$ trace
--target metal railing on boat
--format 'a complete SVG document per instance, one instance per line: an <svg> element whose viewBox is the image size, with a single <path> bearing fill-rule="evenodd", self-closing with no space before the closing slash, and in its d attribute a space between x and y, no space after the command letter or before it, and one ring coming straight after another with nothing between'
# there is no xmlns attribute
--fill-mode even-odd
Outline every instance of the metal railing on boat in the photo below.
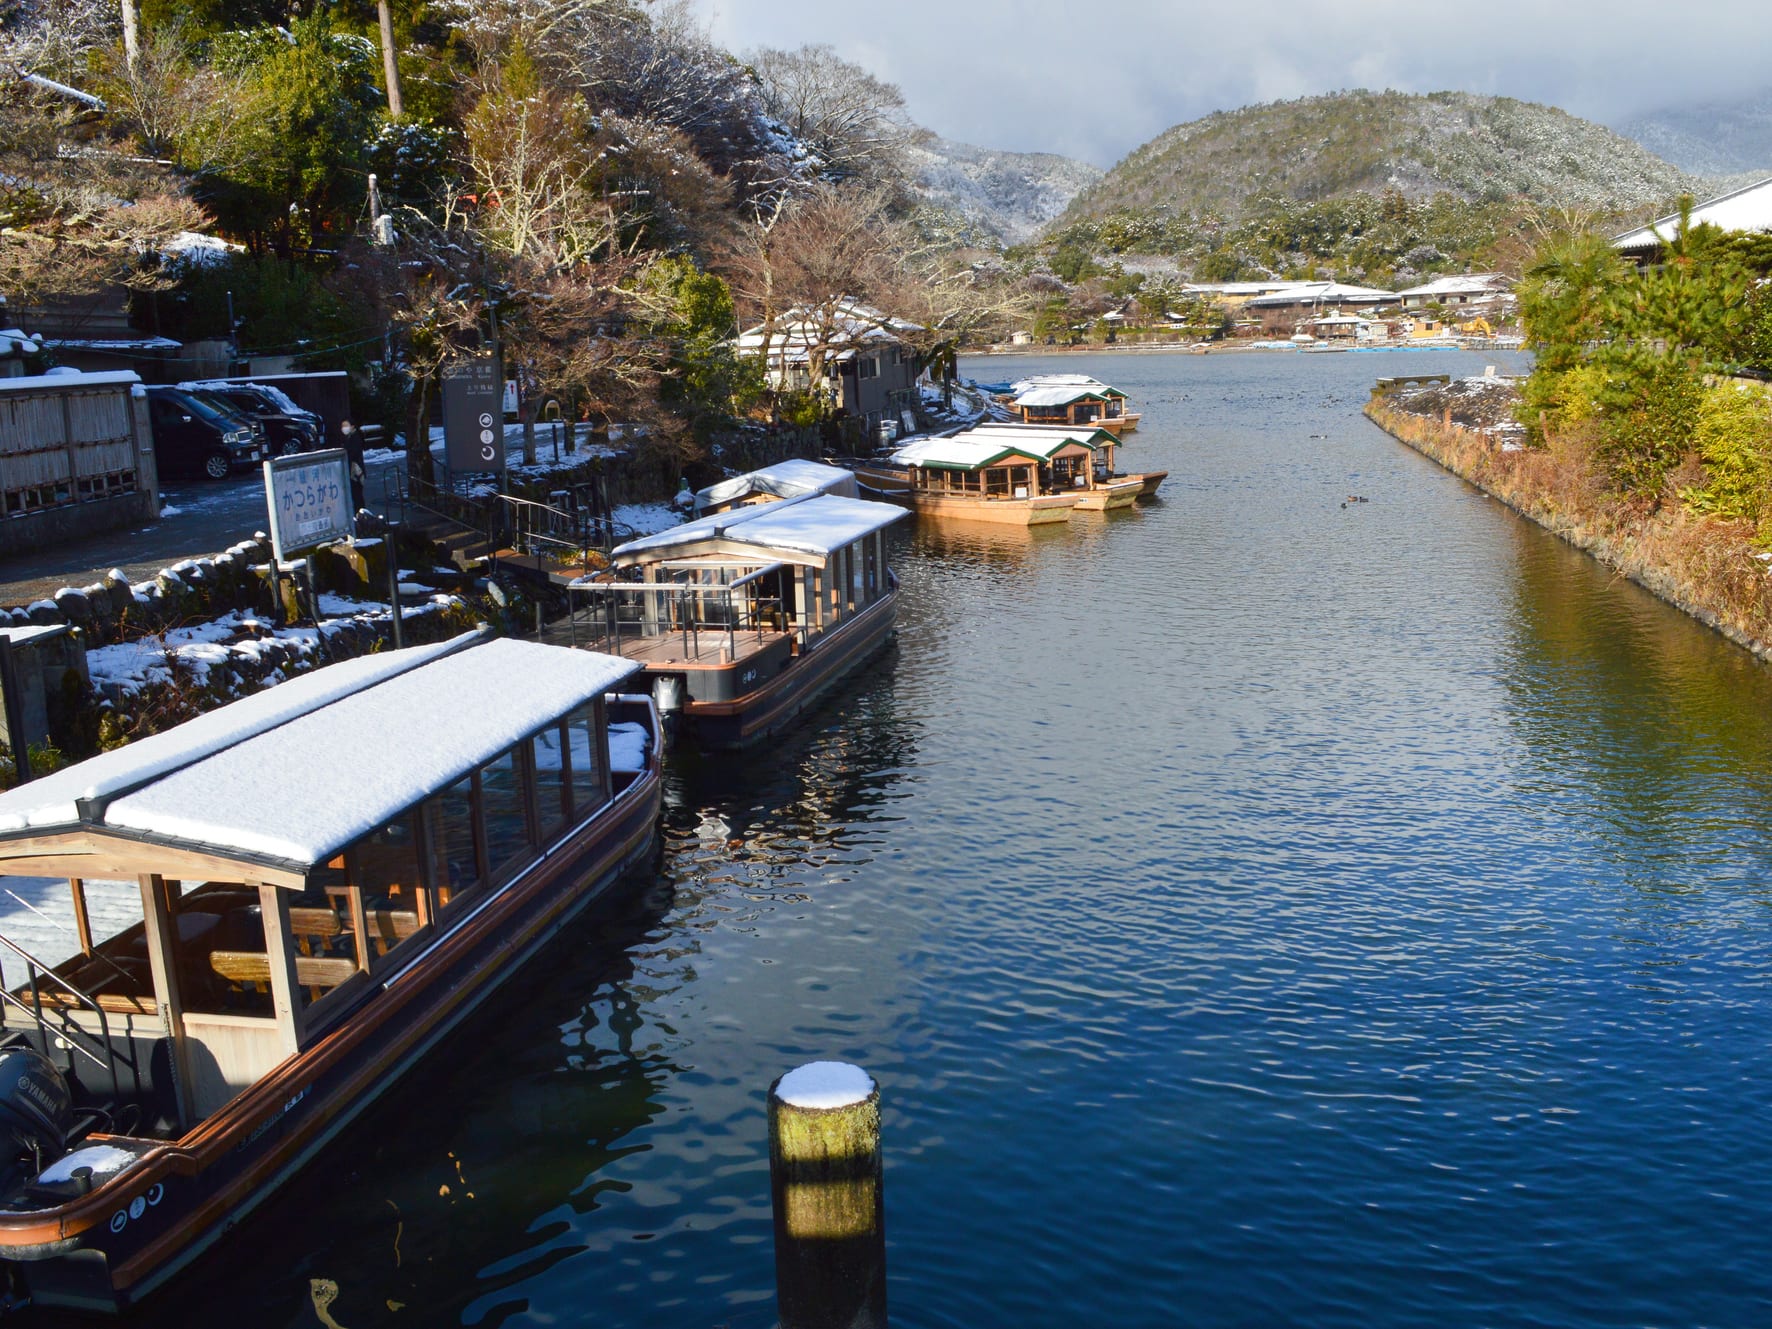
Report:
<svg viewBox="0 0 1772 1329"><path fill-rule="evenodd" d="M655 635L681 634L687 659L700 658L701 636L704 631L726 634L725 659L736 660L739 633L753 634L760 644L768 631L782 631L786 621L779 596L746 596L735 600L734 595L785 566L776 562L754 570L726 584L703 584L689 581L690 569L680 569L670 582L634 582L581 579L568 584L569 596L582 594L605 601L601 606L593 604L585 642L577 640L581 614L575 601L567 617L570 645L584 645L622 656L622 636L628 625L643 633L644 608L640 603L621 604L624 595L638 601L650 596L657 602L652 612L661 624L669 621L670 628ZM708 616L710 602L721 609L717 622ZM806 640L804 626L797 631L803 646ZM633 611L631 617L623 617L623 610Z"/></svg>
<svg viewBox="0 0 1772 1329"><path fill-rule="evenodd" d="M107 1012L97 998L55 972L53 968L2 934L0 944L25 963L30 999L28 1003L7 984L0 984L0 1001L35 1026L41 1040L38 1050L54 1061L58 1052L67 1049L71 1066L75 1052L106 1072L113 1090L121 1088L120 1066L134 1073L138 1070L133 1057L119 1058ZM44 1008L43 990L46 985L67 995L68 1003L50 1002L60 1017L52 1026ZM96 1038L71 1017L74 1009L88 1011L96 1017L99 1031ZM99 1051L87 1045L96 1041Z"/></svg>

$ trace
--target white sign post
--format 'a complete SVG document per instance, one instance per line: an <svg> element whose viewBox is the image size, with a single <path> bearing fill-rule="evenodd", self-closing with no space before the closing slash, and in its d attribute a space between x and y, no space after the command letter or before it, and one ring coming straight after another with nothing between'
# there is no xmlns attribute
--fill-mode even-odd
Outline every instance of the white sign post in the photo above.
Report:
<svg viewBox="0 0 1772 1329"><path fill-rule="evenodd" d="M348 454L341 448L270 459L263 463L273 554L271 574L274 612L280 617L279 571L284 560L354 538L354 518ZM319 612L311 556L308 563L309 596L318 628Z"/></svg>

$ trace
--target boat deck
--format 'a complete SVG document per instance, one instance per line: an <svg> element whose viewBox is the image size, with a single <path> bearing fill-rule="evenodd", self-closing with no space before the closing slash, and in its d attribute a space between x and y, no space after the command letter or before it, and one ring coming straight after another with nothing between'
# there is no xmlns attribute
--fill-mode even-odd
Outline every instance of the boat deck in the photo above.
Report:
<svg viewBox="0 0 1772 1329"><path fill-rule="evenodd" d="M642 635L634 631L623 631L619 647L595 626L580 620L575 630L571 621L564 619L545 627L538 640L555 645L584 647L607 652L647 666L674 665L716 667L761 654L779 642L792 640L795 634L783 631L738 630L731 639L723 629L705 628L687 637L680 631L664 634Z"/></svg>

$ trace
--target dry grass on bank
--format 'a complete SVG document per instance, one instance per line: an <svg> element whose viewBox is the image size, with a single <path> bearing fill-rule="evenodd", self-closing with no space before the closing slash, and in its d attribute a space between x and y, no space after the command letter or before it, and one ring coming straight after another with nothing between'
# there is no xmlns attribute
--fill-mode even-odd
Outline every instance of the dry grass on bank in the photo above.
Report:
<svg viewBox="0 0 1772 1329"><path fill-rule="evenodd" d="M1544 449L1525 449L1510 437L1459 424L1443 402L1374 398L1365 413L1390 434L1655 593L1762 656L1772 660L1772 571L1756 546L1753 522L1714 519L1692 513L1676 499L1656 505L1624 502L1608 491L1592 460L1592 441L1580 430L1554 437Z"/></svg>

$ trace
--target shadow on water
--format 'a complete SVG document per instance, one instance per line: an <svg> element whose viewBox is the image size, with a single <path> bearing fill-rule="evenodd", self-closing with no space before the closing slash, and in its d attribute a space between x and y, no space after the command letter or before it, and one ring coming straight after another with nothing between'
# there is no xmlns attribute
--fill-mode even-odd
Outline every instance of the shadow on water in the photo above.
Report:
<svg viewBox="0 0 1772 1329"><path fill-rule="evenodd" d="M726 1305L769 1304L772 1294L761 1083L724 1075L710 1096L696 1087L708 1059L730 1036L696 1027L699 1019L730 1020L720 1007L703 1016L696 986L724 962L708 952L723 934L749 939L772 910L798 910L816 891L833 889L869 860L892 813L893 788L916 757L917 725L896 712L893 649L862 669L854 690L828 702L756 753L709 758L682 744L666 764L666 803L657 860L566 931L237 1231L124 1323L157 1329L203 1323L248 1323L304 1329L390 1325L511 1325L555 1322L564 1307L623 1307L627 1324L658 1303L657 1270L683 1232L668 1199L692 1194L703 1219L681 1225L734 1250L705 1322L727 1320Z"/></svg>
<svg viewBox="0 0 1772 1329"><path fill-rule="evenodd" d="M1772 671L1753 655L1542 532L1522 526L1517 533L1518 553L1510 648L1504 673L1512 722L1529 756L1523 779L1532 795L1591 804L1618 852L1640 863L1661 859L1690 876L1701 866L1689 857L1698 844L1725 838L1762 870L1772 864L1772 846L1761 816L1742 812L1772 802Z"/></svg>
<svg viewBox="0 0 1772 1329"><path fill-rule="evenodd" d="M656 938L673 902L668 885L640 869L576 921L240 1228L124 1322L157 1329L198 1324L329 1325L499 1323L524 1301L515 1288L573 1254L581 1221L601 1207L610 1184L596 1179L615 1160L645 1145L633 1139L660 1113L660 1087L678 1070L644 1025L637 959ZM337 1287L333 1302L315 1280Z"/></svg>

